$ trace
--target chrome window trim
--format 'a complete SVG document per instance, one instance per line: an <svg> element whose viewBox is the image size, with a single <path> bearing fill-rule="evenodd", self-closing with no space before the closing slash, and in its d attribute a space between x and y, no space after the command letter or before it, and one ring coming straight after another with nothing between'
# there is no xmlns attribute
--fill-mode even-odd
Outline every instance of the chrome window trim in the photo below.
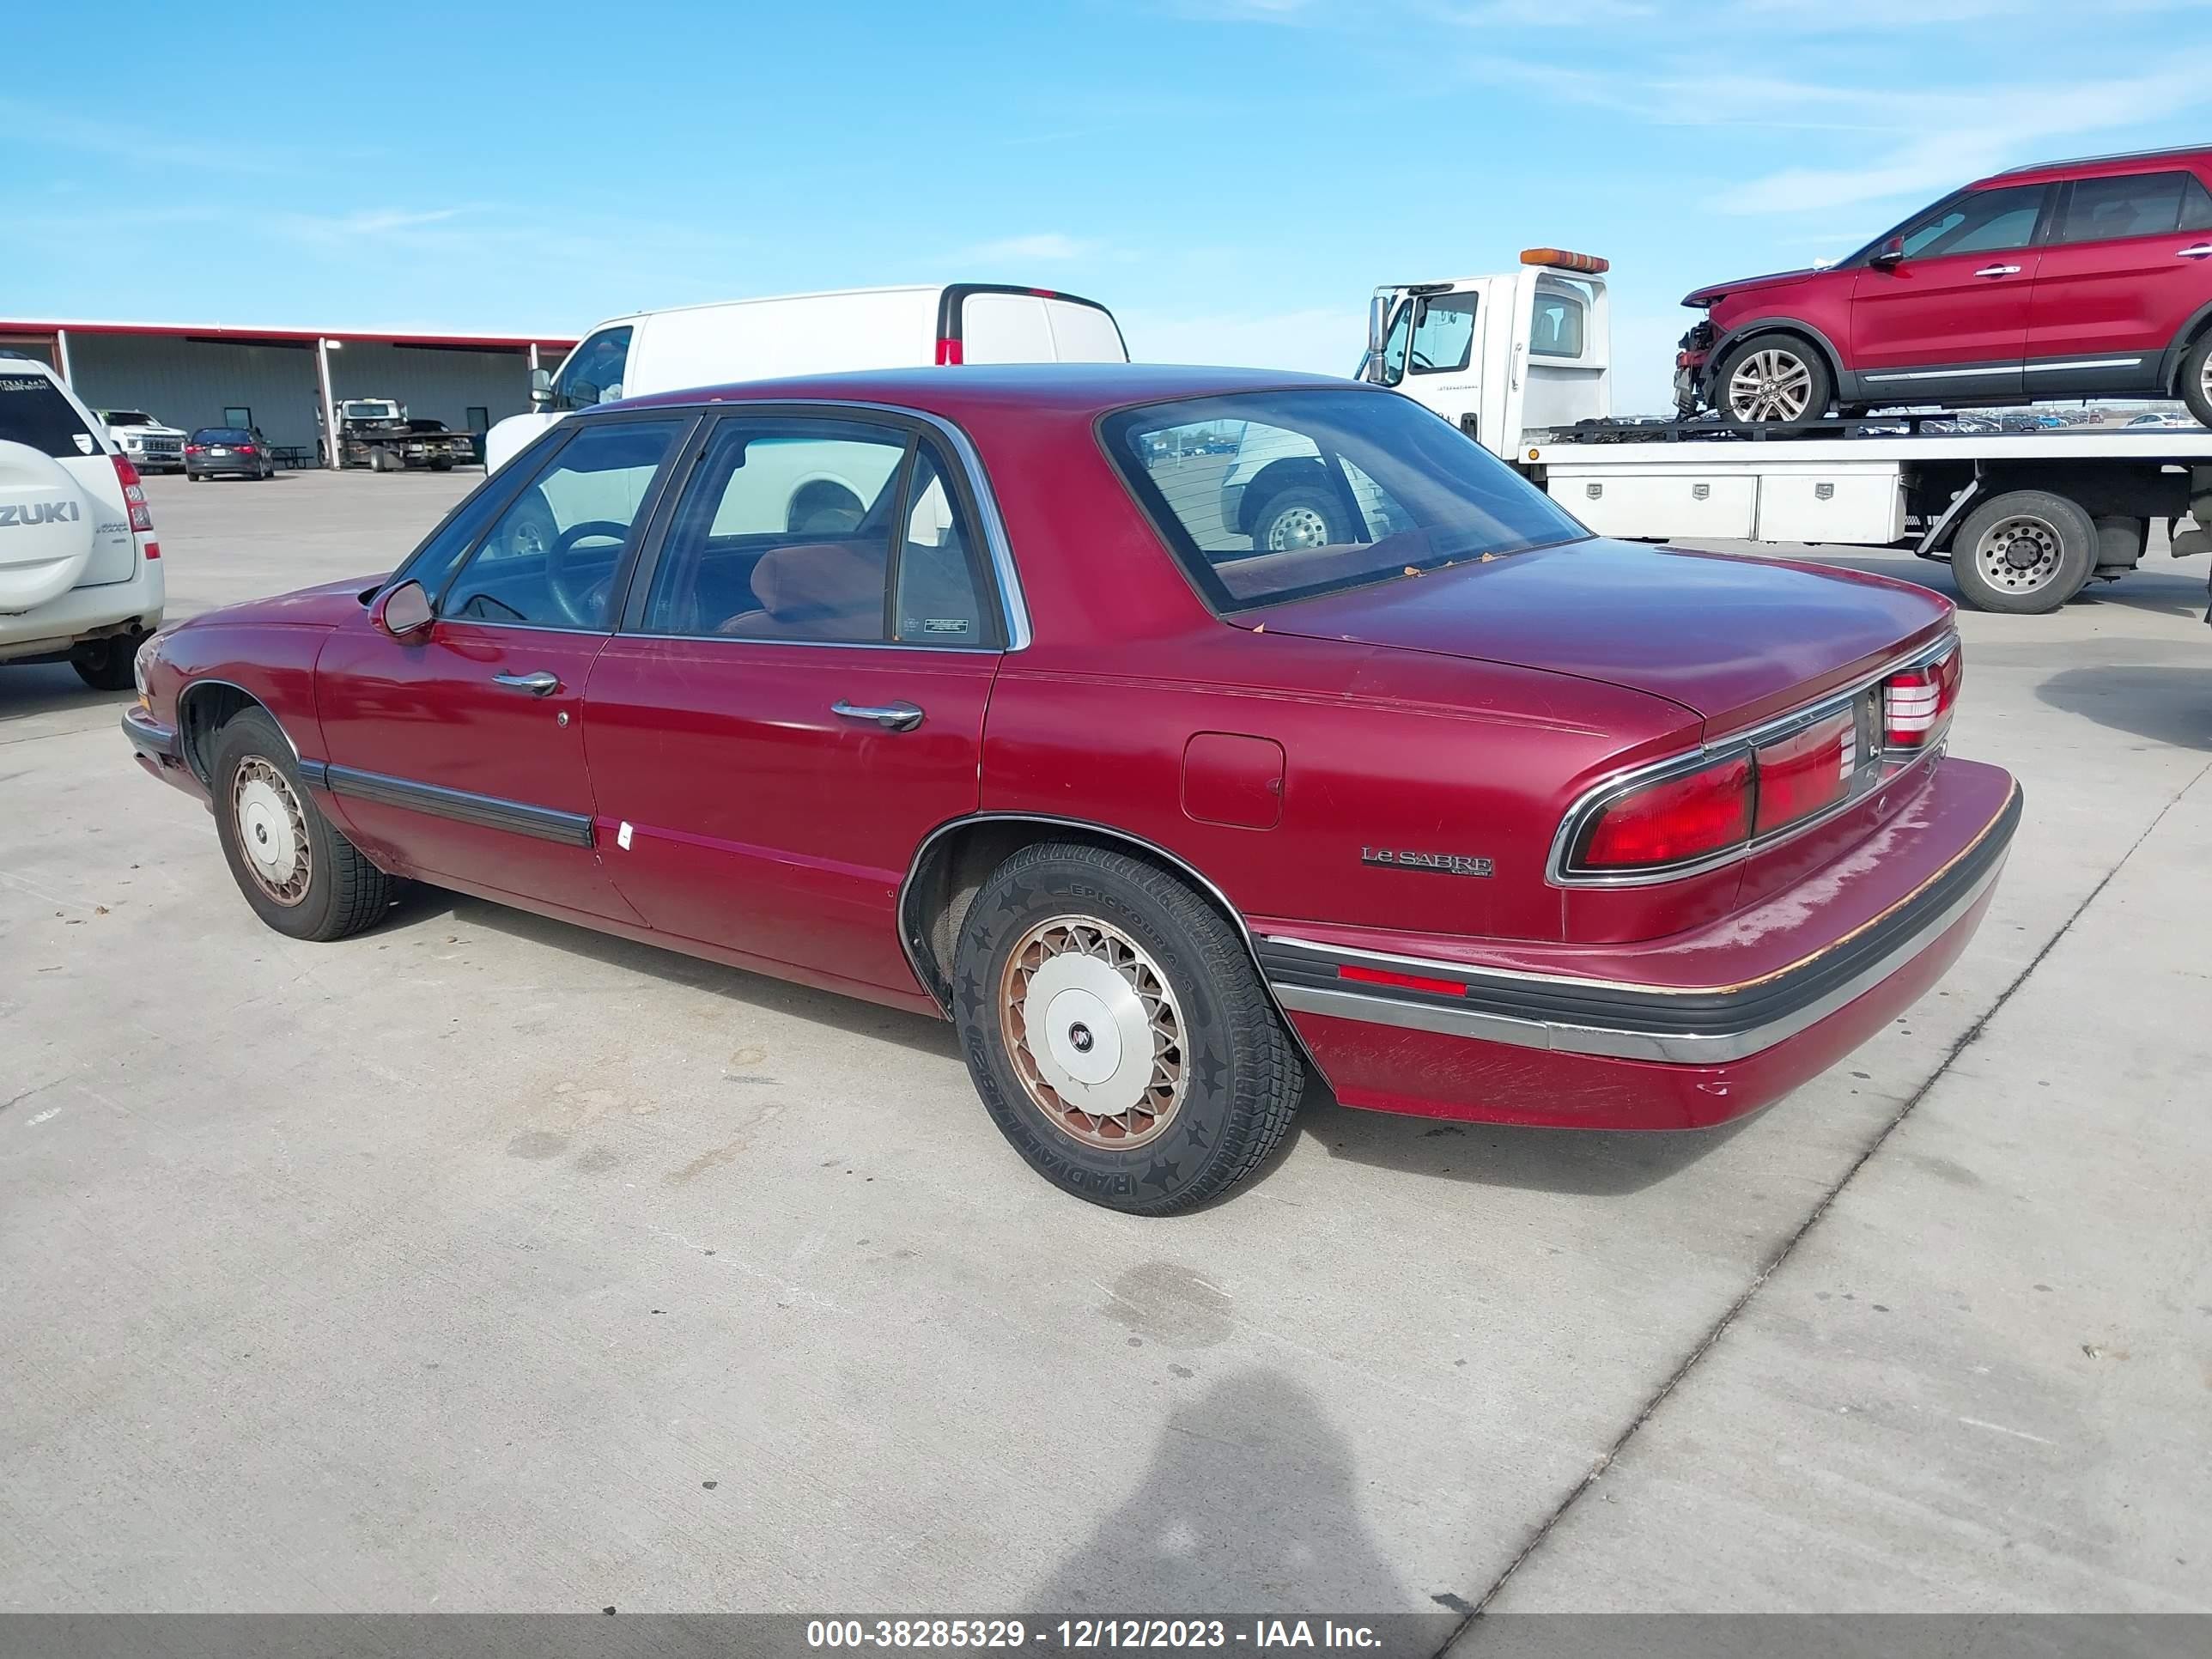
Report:
<svg viewBox="0 0 2212 1659"><path fill-rule="evenodd" d="M678 634L638 630L621 630L614 636L618 639L706 645L817 648L854 650L918 652L934 656L997 657L1004 653L995 647L931 645L917 641L845 641L725 635L715 634Z"/></svg>
<svg viewBox="0 0 2212 1659"><path fill-rule="evenodd" d="M962 473L977 511L999 599L1006 641L1003 649L988 654L1006 655L1025 649L1034 640L1031 621L1006 526L979 452L963 429L945 417L916 407L871 401L778 397L752 399L718 398L697 404L653 406L688 409L712 416L739 412L754 402L762 409L791 408L837 411L866 411L921 423L944 441ZM849 647L871 643L884 648L963 651L975 654L986 654L984 648L926 646L910 642L791 641L746 641L751 643L845 644ZM701 639L717 636L644 635L617 629L628 637Z"/></svg>
<svg viewBox="0 0 2212 1659"><path fill-rule="evenodd" d="M1942 734L1918 750L1901 751L1899 764L1888 765L1891 750L1882 749L1883 766L1837 801L1810 817L1699 860L1674 865L1616 872L1584 872L1569 869L1569 854L1591 817L1626 793L1674 775L1684 775L1791 734L1848 708L1860 696L1894 674L1940 659L1960 647L1955 629L1937 641L1893 659L1880 669L1819 701L1689 750L1602 778L1578 796L1563 817L1547 856L1546 883L1558 888L1627 888L1658 884L1723 868L1811 832L1880 788L1888 787L1931 763L1943 752Z"/></svg>

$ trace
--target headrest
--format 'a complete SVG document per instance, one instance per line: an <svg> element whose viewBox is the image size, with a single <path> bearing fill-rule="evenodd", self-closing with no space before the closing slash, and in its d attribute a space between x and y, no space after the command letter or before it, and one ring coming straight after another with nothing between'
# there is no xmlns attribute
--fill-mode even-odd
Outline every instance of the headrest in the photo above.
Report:
<svg viewBox="0 0 2212 1659"><path fill-rule="evenodd" d="M777 549L760 557L751 576L751 588L763 607L781 622L878 609L883 605L887 550L884 545L848 543L798 544Z"/></svg>

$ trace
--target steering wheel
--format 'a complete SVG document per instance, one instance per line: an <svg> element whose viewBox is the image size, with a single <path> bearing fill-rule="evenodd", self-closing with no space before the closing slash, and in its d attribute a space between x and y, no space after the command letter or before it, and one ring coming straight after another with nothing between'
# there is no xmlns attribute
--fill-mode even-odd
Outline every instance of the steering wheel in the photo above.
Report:
<svg viewBox="0 0 2212 1659"><path fill-rule="evenodd" d="M600 626L605 601L612 580L612 571L586 584L570 566L570 556L577 543L588 538L610 539L619 545L628 538L629 526L611 521L586 520L560 532L545 552L545 565L548 589L555 606L570 624L584 629Z"/></svg>
<svg viewBox="0 0 2212 1659"><path fill-rule="evenodd" d="M1413 367L1419 371L1433 372L1436 366L1422 353L1417 350L1410 353L1410 361Z"/></svg>

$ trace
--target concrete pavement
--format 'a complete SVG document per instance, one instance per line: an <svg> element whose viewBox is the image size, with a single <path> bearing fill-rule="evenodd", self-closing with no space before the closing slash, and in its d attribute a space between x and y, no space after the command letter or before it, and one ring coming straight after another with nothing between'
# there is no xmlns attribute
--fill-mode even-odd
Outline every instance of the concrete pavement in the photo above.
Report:
<svg viewBox="0 0 2212 1659"><path fill-rule="evenodd" d="M1067 1200L1029 1176L981 1113L945 1028L437 893L343 945L298 946L260 927L229 883L206 813L131 767L108 699L56 669L0 673L0 1609L1206 1608L1368 1612L1517 1607L2212 1608L2204 1223L2204 863L2212 687L2201 568L2161 565L2051 618L1964 617L1969 677L1954 748L2021 774L2030 811L1986 927L1944 986L1833 1073L1730 1131L1657 1138L1459 1128L1315 1106L1267 1175L1233 1202L1169 1223L1131 1221ZM474 478L304 475L261 485L153 483L175 615L254 592L387 568ZM1948 582L1913 561L1851 554L1848 562Z"/></svg>

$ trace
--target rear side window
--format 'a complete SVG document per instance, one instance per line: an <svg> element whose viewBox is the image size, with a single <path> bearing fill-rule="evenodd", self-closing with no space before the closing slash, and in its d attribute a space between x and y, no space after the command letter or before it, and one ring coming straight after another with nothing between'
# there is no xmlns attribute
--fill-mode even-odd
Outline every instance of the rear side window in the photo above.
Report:
<svg viewBox="0 0 2212 1659"><path fill-rule="evenodd" d="M1583 356L1587 318L1589 307L1586 289L1577 284L1575 292L1540 290L1534 300L1530 350L1532 355L1577 360Z"/></svg>
<svg viewBox="0 0 2212 1659"><path fill-rule="evenodd" d="M23 444L55 459L72 459L101 453L101 446L57 385L42 375L0 373L0 441Z"/></svg>
<svg viewBox="0 0 2212 1659"><path fill-rule="evenodd" d="M2057 240L2069 244L2212 228L2212 195L2193 174L2179 170L2075 180L2069 198Z"/></svg>

